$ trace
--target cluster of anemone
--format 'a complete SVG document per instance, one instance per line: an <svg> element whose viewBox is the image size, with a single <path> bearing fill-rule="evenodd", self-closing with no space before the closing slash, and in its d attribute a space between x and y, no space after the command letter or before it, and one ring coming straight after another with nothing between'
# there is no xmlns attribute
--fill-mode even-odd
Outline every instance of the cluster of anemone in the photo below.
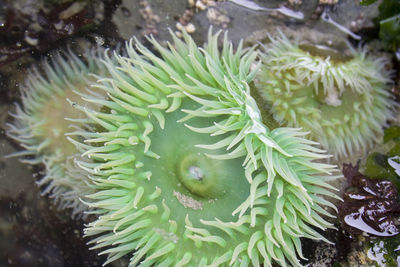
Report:
<svg viewBox="0 0 400 267"><path fill-rule="evenodd" d="M305 131L311 132L312 138L320 143L330 153L338 159L343 159L351 156L359 152L364 152L378 142L383 135L383 127L387 125L387 122L394 119L394 110L396 104L389 93L390 73L385 67L388 62L383 58L374 58L367 55L367 49L352 50L351 56L347 56L333 48L314 45L301 45L296 42L290 42L284 35L269 39L272 41L266 46L266 52L263 56L263 66L256 80L256 86L260 94L266 102L274 117L278 122L292 127L300 127Z"/></svg>
<svg viewBox="0 0 400 267"><path fill-rule="evenodd" d="M85 120L83 115L72 108L68 101L74 101L84 104L77 93L86 91L91 79L89 73L100 72L100 60L99 53L94 51L86 51L85 56L85 61L76 56L73 52L54 54L51 61L43 61L40 68L32 68L26 78L24 83L21 87L21 104L17 104L14 116L14 123L8 125L7 135L20 143L24 150L9 156L25 156L22 161L31 164L43 164L45 175L36 183L43 189L41 194L50 196L61 208L71 208L73 216L81 217L87 207L78 199L92 191L86 177L77 167L74 161L82 152L67 140L65 134L71 131L71 120L81 121Z"/></svg>
<svg viewBox="0 0 400 267"><path fill-rule="evenodd" d="M348 83L355 84L354 79L319 82L317 73L308 77L296 70L284 71L295 64L271 48L263 62L257 62L258 54L255 48L243 48L241 42L235 50L225 33L221 50L217 47L220 33L212 34L210 29L207 45L200 49L186 32L182 40L172 34L173 42L164 47L152 38L148 38L156 51L152 52L135 39L127 42L124 57L117 53L84 63L72 54L64 58L60 56L43 68L46 74L43 78L36 72L28 77L22 96L22 107L17 106L14 125L10 125L8 133L26 149L20 155L33 156L29 163L44 163L47 173L39 182L47 192L65 206L74 208L75 213L92 214L95 219L86 226L85 234L93 248L108 256L105 265L122 257L129 257L131 266L266 266L276 263L282 266L302 266L299 259L303 259L301 237L328 242L319 232L333 227L327 217L335 217L325 207L337 210L329 198L338 198L329 182L337 178L335 166L323 163L329 156L313 141L306 139L305 133L286 117L286 112L298 122L311 120L313 115L301 117L287 108L284 114L278 112L286 99L275 99L271 109L259 107L251 89L265 87L262 96L273 95L268 91L272 86L274 94L289 95L297 92L291 82L303 83L304 88L312 87L322 102L339 101L340 96L347 94ZM377 84L363 83L363 87L381 85L387 81L386 77L370 72ZM293 47L284 38L274 41L276 49ZM388 96L383 90L370 89L374 97ZM304 89L305 96L289 103L295 105L306 97L316 98ZM270 118L270 111L279 123L285 122L289 127L274 127L278 124ZM302 57L295 62L304 68L306 59ZM333 85L339 85L337 94L332 96ZM279 70L269 66L281 63ZM379 99L378 107L388 105ZM318 90L319 83L328 89ZM258 83L253 82L258 74Z"/></svg>

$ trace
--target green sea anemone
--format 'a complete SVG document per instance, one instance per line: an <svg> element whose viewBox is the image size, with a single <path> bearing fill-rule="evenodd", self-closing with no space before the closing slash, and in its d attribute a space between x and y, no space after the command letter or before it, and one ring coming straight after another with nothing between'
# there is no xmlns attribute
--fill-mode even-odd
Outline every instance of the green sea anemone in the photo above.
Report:
<svg viewBox="0 0 400 267"><path fill-rule="evenodd" d="M336 207L323 196L336 197L327 181L338 178L329 174L335 170L335 166L314 162L327 157L313 142L303 138L305 134L294 128L270 128L251 94L249 86L258 70L258 66L251 70L257 56L255 49L243 49L241 43L235 51L225 33L221 52L217 44L219 33L213 35L210 30L207 46L199 48L185 32L183 41L172 34L174 43L165 48L152 38L148 38L160 56L156 55L137 41L128 41L126 57L115 55L115 63L108 60L104 61L111 78L98 78L97 89L105 91L109 98L105 100L88 95L83 98L100 107L97 111L78 106L92 121L92 131L80 130L70 134L84 136L85 142L77 145L86 150L83 154L93 162L77 160L78 164L89 173L97 192L87 196L89 212L99 217L85 228L85 235L92 237L93 249L100 249L109 256L105 264L130 254L130 266L260 266L270 266L274 262L283 265L301 266L297 257L303 258L300 237L328 241L313 227L324 230L333 226L319 214L332 217L322 206Z"/></svg>
<svg viewBox="0 0 400 267"><path fill-rule="evenodd" d="M314 139L337 158L341 158L349 156L356 152L363 152L374 144L383 135L382 128L389 120L394 118L393 109L396 105L392 99L388 90L388 83L390 83L389 73L385 68L386 61L382 58L374 59L366 55L367 50L352 51L352 55L346 56L342 53L331 48L318 46L302 45L290 42L284 35L276 38L271 38L271 43L267 45L266 54L263 58L263 65L256 81L256 85L261 95L266 101L275 118L278 122L291 127L300 127L306 131L310 131Z"/></svg>
<svg viewBox="0 0 400 267"><path fill-rule="evenodd" d="M43 188L42 194L54 198L55 202L62 208L71 208L73 216L80 217L87 208L79 199L89 192L92 192L82 171L75 165L74 158L81 154L74 145L69 142L64 134L71 131L70 126L71 122L64 119L68 117L81 122L83 118L82 114L72 107L67 101L82 103L80 96L75 92L84 92L91 79L88 74L99 70L99 52L86 52L87 59L86 63L71 52L67 53L56 54L50 62L42 61L42 69L32 68L21 88L21 95L22 101L21 106L17 104L15 114L11 114L14 118L14 122L8 125L7 135L20 143L24 150L9 156L24 156L22 161L32 164L37 164L41 163L45 165L44 176L36 183Z"/></svg>

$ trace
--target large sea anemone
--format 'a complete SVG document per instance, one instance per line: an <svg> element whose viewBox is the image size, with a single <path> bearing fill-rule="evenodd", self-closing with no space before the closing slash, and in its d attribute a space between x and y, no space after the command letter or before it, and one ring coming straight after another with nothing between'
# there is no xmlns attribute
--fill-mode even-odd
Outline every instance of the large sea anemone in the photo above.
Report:
<svg viewBox="0 0 400 267"><path fill-rule="evenodd" d="M108 99L99 99L89 94L83 98L99 107L94 110L78 106L91 120L91 128L96 131L85 130L86 124L72 134L84 137L85 141L77 145L92 162L77 160L78 165L88 172L96 192L87 196L87 205L98 218L87 226L84 234L93 238L90 243L109 257L106 264L126 255L130 255L130 266L250 266L271 266L273 262L283 265L301 266L298 257L303 258L300 237L327 241L316 229L324 230L333 226L320 215L333 217L323 206L336 207L323 196L336 197L327 181L337 178L331 175L336 167L314 161L328 157L312 142L302 137L306 134L294 128L267 128L268 123L251 95L250 85L259 68L252 66L258 54L252 49L243 49L241 43L235 50L225 34L221 52L218 48L218 34L213 35L210 30L207 46L199 48L185 32L183 41L172 34L173 42L165 48L152 38L148 38L160 56L156 55L137 41L132 40L127 43L127 57L115 55L115 63L107 58L104 62L111 78L98 78L97 89L107 93Z"/></svg>
<svg viewBox="0 0 400 267"><path fill-rule="evenodd" d="M75 165L74 159L82 153L72 144L67 140L66 133L71 131L71 121L64 118L68 118L81 122L85 120L79 111L71 107L68 101L85 105L78 93L84 93L92 78L88 75L92 72L100 72L99 68L100 64L99 52L91 51L85 52L86 62L70 51L66 53L53 55L52 61L43 61L41 68L32 68L27 76L25 83L21 87L21 105L17 104L13 123L8 124L8 136L19 142L24 150L9 156L24 156L22 161L32 164L45 164L44 176L36 183L43 188L42 194L52 197L61 208L71 208L73 217L80 217L87 208L79 199L92 191L80 169Z"/></svg>
<svg viewBox="0 0 400 267"><path fill-rule="evenodd" d="M306 131L310 131L314 139L337 158L351 157L355 152L363 152L377 142L383 133L382 129L388 121L394 118L393 109L396 105L392 99L388 90L388 85L390 81L389 73L385 68L386 60L382 58L375 59L367 55L367 49L353 50L351 55L347 56L343 53L332 48L315 45L300 45L296 42L290 42L284 35L269 39L272 41L266 46L266 54L263 58L263 65L256 80L256 86L276 119L280 123L292 127L300 127Z"/></svg>

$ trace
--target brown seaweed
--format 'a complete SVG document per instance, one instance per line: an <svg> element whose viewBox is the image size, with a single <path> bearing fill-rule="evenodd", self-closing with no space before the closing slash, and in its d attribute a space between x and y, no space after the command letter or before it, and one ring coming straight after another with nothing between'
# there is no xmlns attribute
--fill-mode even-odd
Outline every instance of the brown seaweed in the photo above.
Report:
<svg viewBox="0 0 400 267"><path fill-rule="evenodd" d="M393 182L385 179L371 179L362 174L358 170L358 165L354 166L350 164L345 164L343 168L343 173L350 185L350 190L344 193L344 202L339 207L339 217L347 230L350 232L364 232L374 236L386 237L398 235L400 232L400 226L397 220L400 214L400 204L397 189Z"/></svg>

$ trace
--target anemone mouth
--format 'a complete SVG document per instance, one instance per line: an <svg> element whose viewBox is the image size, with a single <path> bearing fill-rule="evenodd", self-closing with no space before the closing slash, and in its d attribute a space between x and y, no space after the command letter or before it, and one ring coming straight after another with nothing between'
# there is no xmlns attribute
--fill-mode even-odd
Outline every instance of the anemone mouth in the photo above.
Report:
<svg viewBox="0 0 400 267"><path fill-rule="evenodd" d="M293 127L300 127L312 133L312 138L318 142L338 159L350 158L354 153L364 152L380 139L383 133L382 128L388 120L392 120L394 116L393 110L396 106L390 95L387 84L390 83L389 74L385 68L385 60L371 58L366 55L366 50L353 51L352 57L347 57L343 60L334 55L324 56L326 49L315 49L294 43L290 43L285 36L271 40L271 44L267 49L267 54L263 59L264 64L255 82L257 89L267 103L276 120L280 123ZM332 52L337 55L337 50Z"/></svg>
<svg viewBox="0 0 400 267"><path fill-rule="evenodd" d="M183 41L172 34L174 43L165 48L149 37L160 56L155 55L140 43L131 41L127 45L127 57L116 56L115 62L107 58L104 63L111 76L95 86L108 93L108 101L88 96L84 98L102 107L97 111L78 107L90 118L89 129L78 133L85 141L78 145L92 162L79 161L80 167L88 172L96 192L87 196L87 204L98 218L85 229L85 235L94 238L90 243L109 257L105 264L130 254L130 265L190 266L259 265L271 266L273 262L286 266L288 262L294 266L301 266L297 257L302 257L300 236L327 241L313 226L323 229L333 226L319 215L333 216L320 206L325 204L335 209L334 205L320 196L336 197L327 181L338 177L327 177L336 168L332 165L316 163L312 160L326 158L322 151L312 146L313 142L306 140L298 129L286 128L268 129L249 87L258 69L249 70L257 56L253 48L244 50L240 45L235 52L225 33L222 51L217 47L219 32L213 36L210 29L208 44L200 49L186 32Z"/></svg>
<svg viewBox="0 0 400 267"><path fill-rule="evenodd" d="M229 183L222 183L220 187L221 180L227 180L225 175L220 172L221 169L218 163L214 162L203 154L199 153L190 153L183 157L183 158L177 165L177 171L176 171L178 179L189 192L203 198L213 198L217 199L223 197L223 196L229 188Z"/></svg>

